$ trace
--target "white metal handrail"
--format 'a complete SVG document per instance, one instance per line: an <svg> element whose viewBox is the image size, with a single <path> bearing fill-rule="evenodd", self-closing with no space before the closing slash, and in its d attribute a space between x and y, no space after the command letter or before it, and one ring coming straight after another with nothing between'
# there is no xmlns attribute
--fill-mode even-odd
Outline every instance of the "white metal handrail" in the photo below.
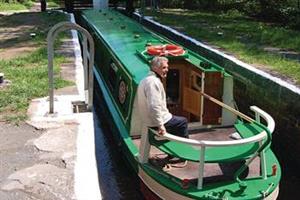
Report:
<svg viewBox="0 0 300 200"><path fill-rule="evenodd" d="M262 132L254 136L248 138L230 141L214 141L202 140L198 141L198 140L184 138L180 137L167 133L162 136L155 132L155 134L165 139L174 141L194 146L200 147L199 170L199 175L197 188L202 190L203 184L204 167L205 161L205 153L206 147L214 147L231 146L242 145L250 143L259 142L260 145L262 145L262 141L267 137L266 131L262 131ZM260 117L264 118L267 124L267 127L272 134L275 127L275 123L273 118L267 113L259 108L255 106L251 106L250 109L255 112L256 120L260 122ZM144 145L140 151L140 162L144 162L148 159L150 148L149 149L150 144L147 141L149 137L147 133L147 137L142 138L142 145ZM266 179L266 164L264 152L263 150L260 155L261 155L261 159L262 177Z"/></svg>
<svg viewBox="0 0 300 200"><path fill-rule="evenodd" d="M93 103L93 76L94 54L94 42L92 37L87 30L80 26L74 23L70 22L60 22L52 27L49 31L47 37L48 64L48 68L49 90L49 113L54 113L54 89L53 70L54 44L54 40L58 34L63 31L75 29L76 30L83 34L83 53L84 59L83 57L84 71L84 80L85 78L84 86L84 90L88 89L88 105L86 109L91 110ZM89 54L87 51L87 39L89 43ZM88 59L89 57L89 63Z"/></svg>
<svg viewBox="0 0 300 200"><path fill-rule="evenodd" d="M228 141L221 141L201 140L197 140L185 138L166 133L164 135L160 135L156 133L154 133L162 138L164 138L170 140L187 144L194 146L204 146L208 147L227 146L241 145L249 143L252 143L260 141L266 137L267 133L263 131L257 135L248 138L236 140ZM273 119L270 115L259 108L255 106L251 106L250 109L266 120L267 126L271 133L274 131L275 123Z"/></svg>

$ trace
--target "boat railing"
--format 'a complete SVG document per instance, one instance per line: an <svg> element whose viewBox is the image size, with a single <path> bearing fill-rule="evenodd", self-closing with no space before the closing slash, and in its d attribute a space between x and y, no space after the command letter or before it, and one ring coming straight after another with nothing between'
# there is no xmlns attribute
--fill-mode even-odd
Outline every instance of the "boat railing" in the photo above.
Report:
<svg viewBox="0 0 300 200"><path fill-rule="evenodd" d="M241 139L235 140L221 141L199 140L191 139L180 137L167 133L163 135L159 135L157 131L151 129L150 131L163 139L174 141L181 143L187 144L196 147L200 147L199 170L198 185L198 189L202 189L203 185L203 181L205 158L205 152L207 147L217 147L230 146L243 145L258 142L261 148L264 144L264 142L268 135L265 130L261 131L260 133L248 138ZM267 113L261 109L255 106L251 106L250 109L255 112L256 122L260 122L262 117L265 120L267 129L272 133L275 127L275 123L272 117ZM143 163L149 162L148 161L150 150L149 135L144 133L141 140L140 157L140 162ZM266 168L266 162L264 150L257 153L260 155L261 170L261 174L264 179L267 177ZM247 163L250 164L250 162Z"/></svg>
<svg viewBox="0 0 300 200"><path fill-rule="evenodd" d="M92 107L93 103L93 76L94 54L94 41L92 37L88 31L82 27L74 23L70 22L60 22L52 27L49 31L47 37L47 41L48 63L48 68L49 90L49 113L54 113L54 78L53 67L54 47L54 43L55 39L60 32L68 30L76 30L82 34L83 38L82 42L83 50L83 57L84 79L84 90L89 93L85 96L87 104L87 110L90 111ZM89 45L89 50L88 48Z"/></svg>
<svg viewBox="0 0 300 200"><path fill-rule="evenodd" d="M207 147L212 146L210 147L217 146L226 146L239 145L256 142L260 141L266 137L267 133L264 131L254 136L248 138L236 140L225 141L221 141L197 140L185 138L173 135L173 134L166 133L163 135L159 135L155 130L155 134L166 139L196 146L205 146ZM260 122L261 117L265 120L267 124L267 128L269 129L271 133L273 132L275 127L275 123L272 117L264 111L259 108L255 106L251 106L250 109L255 112L256 117L255 121Z"/></svg>

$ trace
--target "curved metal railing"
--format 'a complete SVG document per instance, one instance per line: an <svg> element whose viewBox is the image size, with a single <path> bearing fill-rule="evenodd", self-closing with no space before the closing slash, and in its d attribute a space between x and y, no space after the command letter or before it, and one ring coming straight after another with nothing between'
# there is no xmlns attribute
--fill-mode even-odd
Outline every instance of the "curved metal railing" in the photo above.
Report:
<svg viewBox="0 0 300 200"><path fill-rule="evenodd" d="M153 131L157 136L173 141L179 142L187 144L194 146L216 147L221 146L229 146L240 145L257 142L262 140L267 137L267 132L263 131L257 135L248 138L236 140L228 141L221 141L201 140L197 140L185 138L166 133L164 135L160 135L155 131ZM265 120L267 124L267 127L271 133L273 132L275 127L275 123L272 117L264 111L259 108L255 106L252 106L249 108Z"/></svg>
<svg viewBox="0 0 300 200"><path fill-rule="evenodd" d="M47 37L48 64L49 91L49 113L54 113L54 92L53 69L53 62L54 52L53 48L55 39L58 34L63 31L75 29L83 34L83 48L84 80L84 89L87 90L88 88L88 110L91 110L93 102L93 76L94 54L94 42L92 37L87 30L80 26L74 23L70 22L60 22L52 27L49 31ZM87 39L89 43L89 52L88 54L87 47ZM89 63L88 61L89 58Z"/></svg>
<svg viewBox="0 0 300 200"><path fill-rule="evenodd" d="M163 135L159 135L156 131L152 130L156 135L164 139L165 139L182 143L198 147L200 147L199 170L198 189L202 189L203 185L203 181L205 158L205 153L206 147L215 147L230 146L243 145L251 143L258 142L259 143L259 147L250 160L246 163L244 167L250 164L256 156L260 155L261 168L261 172L262 178L266 179L267 175L266 170L266 163L264 150L268 145L271 141L270 136L265 130L262 131L258 134L248 138L230 141L225 141L197 140L179 137L168 133L166 133ZM266 122L266 126L267 130L270 134L274 131L275 123L272 117L267 113L261 109L255 106L251 106L250 109L255 112L256 121L250 118L247 120L256 123L260 123L260 119L263 118ZM145 145L140 150L140 160L142 163L148 160L149 150L150 152L148 137L148 135L146 139L142 137L142 141L141 145ZM237 173L237 179L239 174ZM243 169L238 170L242 171Z"/></svg>

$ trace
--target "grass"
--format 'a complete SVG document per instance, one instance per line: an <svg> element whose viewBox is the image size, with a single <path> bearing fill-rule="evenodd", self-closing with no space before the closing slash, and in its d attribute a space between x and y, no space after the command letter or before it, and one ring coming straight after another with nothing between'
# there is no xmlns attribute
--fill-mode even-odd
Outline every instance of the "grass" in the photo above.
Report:
<svg viewBox="0 0 300 200"><path fill-rule="evenodd" d="M172 27L200 41L209 43L209 44L218 46L227 51L236 55L241 60L250 64L261 66L270 70L273 70L293 80L296 84L300 84L300 63L295 61L285 59L278 55L269 53L263 50L266 47L273 47L300 52L300 31L291 30L271 24L255 21L254 19L243 16L237 12L232 12L228 14L216 13L208 13L201 11L189 11L178 9L164 9L159 12L147 12L146 15L153 15L155 20Z"/></svg>
<svg viewBox="0 0 300 200"><path fill-rule="evenodd" d="M12 0L10 3L7 3L2 0L0 0L0 12L15 11L26 10L30 9L33 5L34 1L30 0L26 0L22 3L17 2ZM61 7L60 2L60 0L47 0L47 8L53 9L54 8L59 8ZM37 2L39 2L38 0Z"/></svg>
<svg viewBox="0 0 300 200"><path fill-rule="evenodd" d="M0 89L0 120L4 120L15 123L25 120L27 117L26 113L31 99L48 95L48 77L46 40L47 32L45 29L60 21L66 20L66 16L60 13L56 12L50 15L46 13L36 13L36 17L40 19L40 24L35 26L34 29L37 35L34 39L31 39L37 46L36 50L30 54L8 60L0 60L0 72L5 73L5 79L12 81L8 87ZM67 81L65 81L59 76L60 72L60 65L66 62L66 58L61 55L55 55L54 63L55 81L55 88L61 88L65 86L74 84ZM27 14L17 15L5 18L5 24L12 26L17 26L21 24ZM57 47L60 45L64 35L61 34L55 45Z"/></svg>
<svg viewBox="0 0 300 200"><path fill-rule="evenodd" d="M14 2L10 3L6 3L1 0L0 1L0 10L1 12L6 11L11 11L26 10L30 8L33 4L33 2L31 1L27 1L25 0L24 3L20 3Z"/></svg>
<svg viewBox="0 0 300 200"><path fill-rule="evenodd" d="M47 1L47 8L60 8L61 7L60 3L61 4L60 0L49 0L51 1Z"/></svg>
<svg viewBox="0 0 300 200"><path fill-rule="evenodd" d="M40 48L40 49L31 54L24 57L21 57L7 61L0 61L0 68L2 72L4 72L6 79L11 80L11 85L5 89L1 91L0 100L0 112L6 113L5 117L4 119L9 121L11 120L15 121L16 120L18 121L26 119L26 112L28 108L29 102L33 98L45 96L48 94L48 78L47 59L47 55L46 48ZM59 72L59 65L65 62L65 58L61 56L58 57L55 60L55 66L54 70L57 77L55 81L55 88L60 88L65 86L69 84L68 82L63 80L58 76Z"/></svg>

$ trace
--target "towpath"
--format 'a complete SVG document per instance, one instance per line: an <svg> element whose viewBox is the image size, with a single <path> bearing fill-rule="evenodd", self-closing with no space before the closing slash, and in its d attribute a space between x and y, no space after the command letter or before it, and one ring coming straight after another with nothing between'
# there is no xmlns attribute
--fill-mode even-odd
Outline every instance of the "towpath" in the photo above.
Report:
<svg viewBox="0 0 300 200"><path fill-rule="evenodd" d="M56 112L53 116L48 114L48 102L46 97L32 100L28 113L29 118L27 122L23 122L17 125L10 124L3 121L0 122L0 200L30 200L41 199L45 200L76 199L88 200L101 199L100 189L98 183L94 151L94 136L93 117L92 113L86 113L74 114L72 108L71 101L76 100L82 100L84 97L80 89L83 81L82 76L82 68L78 51L79 47L75 40L65 40L58 51L67 57L68 62L63 64L61 74L63 78L77 83L76 85L68 87L55 91L56 99L55 104ZM10 48L0 48L3 49L0 53L1 59L9 58L12 59L16 56L23 55L25 44L21 44L16 41L14 45L11 44ZM26 26L20 26L11 31L22 31L26 29ZM31 10L33 16L35 11L39 11L38 4ZM0 32L0 37L11 37L5 32ZM28 49L28 53L36 47L32 46Z"/></svg>

